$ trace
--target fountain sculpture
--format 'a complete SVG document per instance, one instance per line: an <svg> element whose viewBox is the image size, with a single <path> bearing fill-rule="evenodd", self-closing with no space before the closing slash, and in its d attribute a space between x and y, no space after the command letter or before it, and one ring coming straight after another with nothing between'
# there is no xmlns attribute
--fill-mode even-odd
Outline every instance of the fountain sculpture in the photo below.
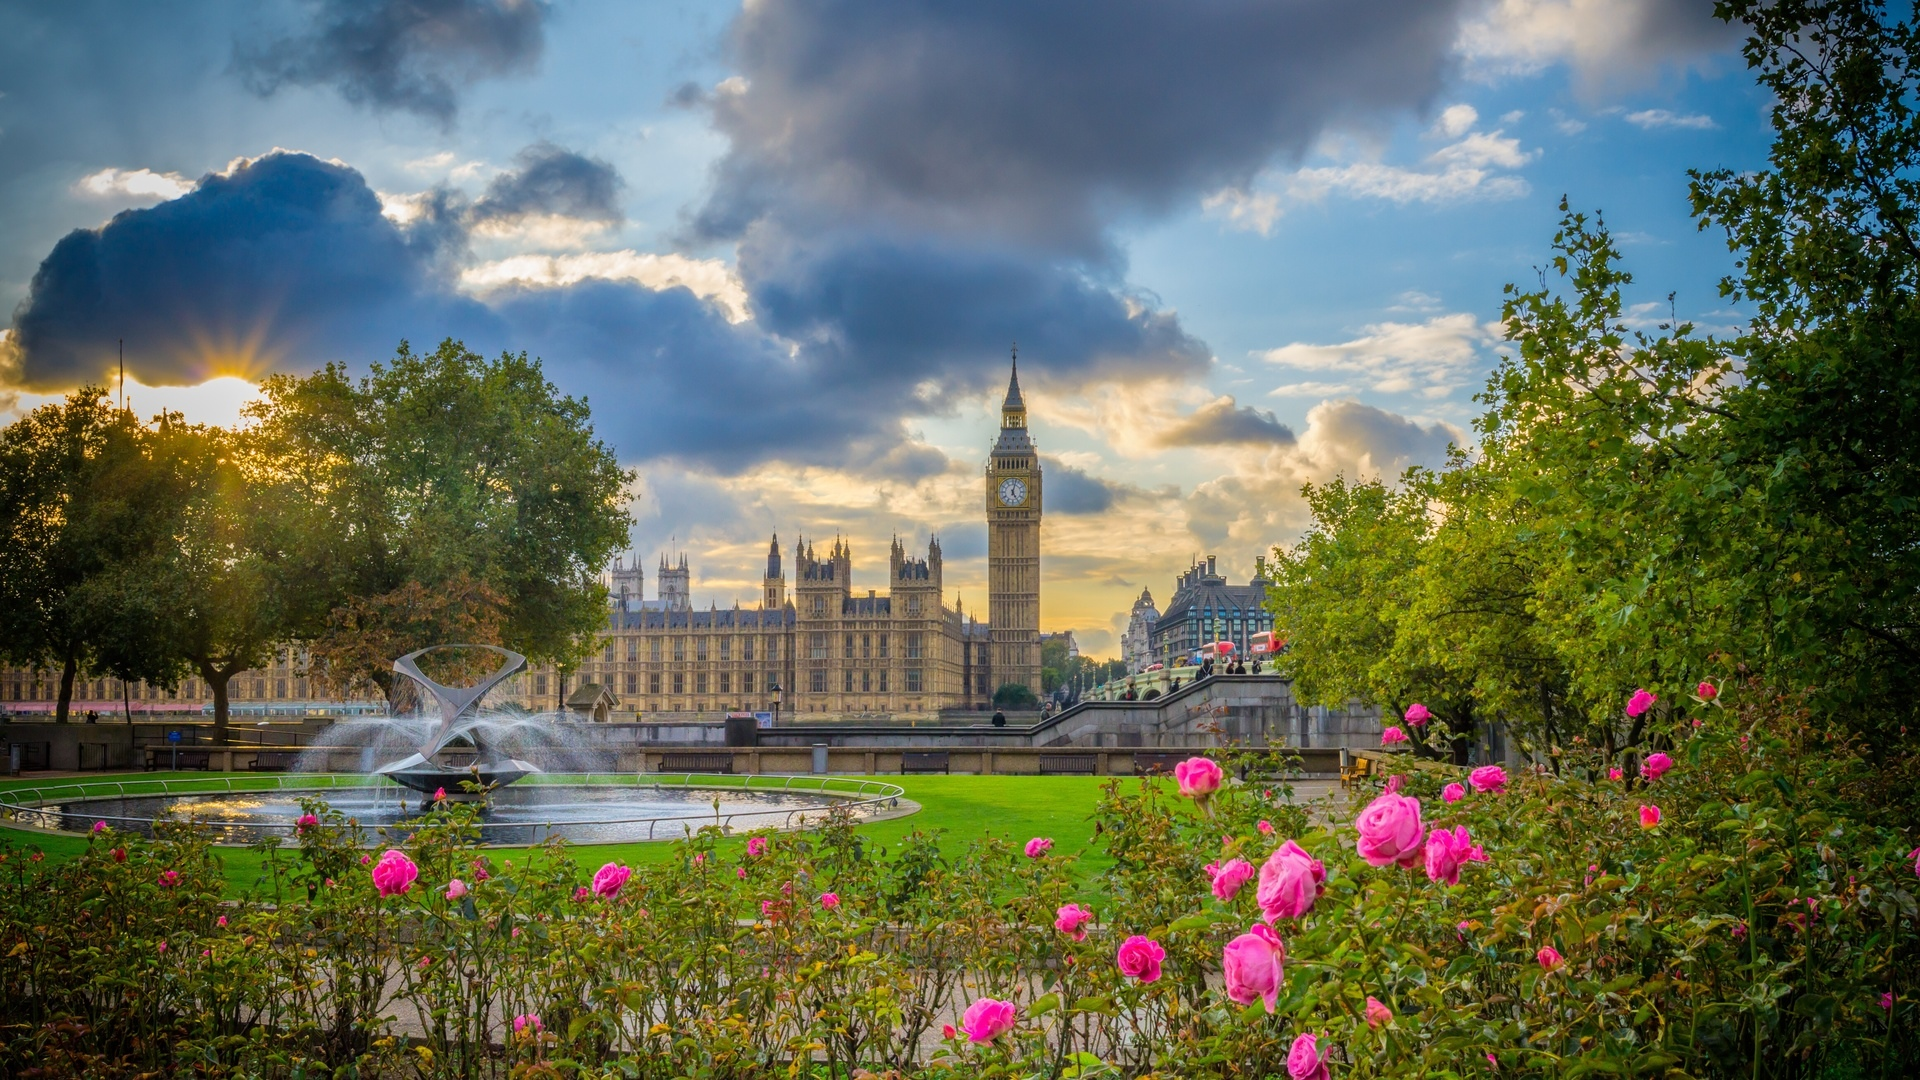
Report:
<svg viewBox="0 0 1920 1080"><path fill-rule="evenodd" d="M462 783L471 782L485 789L506 785L540 769L528 762L510 757L489 760L490 751L482 739L476 717L477 705L489 690L527 667L524 655L491 645L447 645L421 649L394 660L394 671L412 680L428 694L439 710L440 722L415 754L377 768L375 772L409 788L429 794L444 788L450 798L468 797ZM422 673L416 660L427 652L446 648L482 650L500 655L506 662L471 686L462 688L448 687ZM457 765L440 759L449 744L462 736L473 745L473 761Z"/></svg>

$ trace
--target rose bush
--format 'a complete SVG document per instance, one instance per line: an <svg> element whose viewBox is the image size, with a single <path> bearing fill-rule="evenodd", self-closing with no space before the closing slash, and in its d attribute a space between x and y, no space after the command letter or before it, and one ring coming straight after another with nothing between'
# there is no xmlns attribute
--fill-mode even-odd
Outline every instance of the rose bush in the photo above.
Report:
<svg viewBox="0 0 1920 1080"><path fill-rule="evenodd" d="M1096 851L1025 857L1024 838L911 836L883 850L846 821L748 846L709 829L674 845L667 860L630 867L576 855L561 844L515 853L480 850L472 803L447 802L380 838L317 802L290 847L268 846L270 881L245 901L224 902L216 851L190 829L91 833L86 852L59 865L14 846L0 851L0 1074L21 1075L762 1077L1155 1077L1663 1075L1767 1077L1911 1075L1919 1061L1914 833L1878 816L1873 762L1784 709L1723 709L1725 692L1660 733L1671 765L1651 784L1598 750L1566 752L1558 776L1527 769L1452 803L1440 795L1464 770L1420 761L1379 789L1306 807L1293 800L1271 757L1228 753L1204 808L1165 780L1113 781L1097 810ZM1638 827L1657 790L1659 827Z"/></svg>

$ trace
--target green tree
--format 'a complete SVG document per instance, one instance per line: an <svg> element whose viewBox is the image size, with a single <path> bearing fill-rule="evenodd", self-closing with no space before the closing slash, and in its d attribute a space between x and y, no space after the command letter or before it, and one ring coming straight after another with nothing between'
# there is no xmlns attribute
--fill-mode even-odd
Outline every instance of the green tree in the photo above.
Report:
<svg viewBox="0 0 1920 1080"><path fill-rule="evenodd" d="M417 355L403 342L393 359L356 381L335 365L305 377L276 376L262 385L263 399L250 413L255 435L294 490L325 510L316 534L315 572L334 590L332 631L317 634L313 673L338 686L371 683L391 691L390 654L447 642L450 635L485 633L537 662L572 663L607 617L599 571L628 536L627 488L631 478L594 434L585 402L559 395L534 360L508 353L490 362L449 339L431 354ZM426 608L407 600L415 589L439 590L460 601ZM377 625L383 654L376 656L353 639Z"/></svg>
<svg viewBox="0 0 1920 1080"><path fill-rule="evenodd" d="M86 386L58 402L35 409L0 432L0 655L13 664L53 667L60 671L56 719L67 722L75 679L83 671L103 671L123 678L165 681L170 669L165 648L151 633L144 608L145 595L125 587L124 569L165 539L166 506L177 496L177 484L152 454L150 433L128 412L112 409L103 390Z"/></svg>
<svg viewBox="0 0 1920 1080"><path fill-rule="evenodd" d="M1007 709L1032 709L1038 707L1038 699L1031 689L1025 683L1009 682L1001 685L993 694L993 703L996 708Z"/></svg>

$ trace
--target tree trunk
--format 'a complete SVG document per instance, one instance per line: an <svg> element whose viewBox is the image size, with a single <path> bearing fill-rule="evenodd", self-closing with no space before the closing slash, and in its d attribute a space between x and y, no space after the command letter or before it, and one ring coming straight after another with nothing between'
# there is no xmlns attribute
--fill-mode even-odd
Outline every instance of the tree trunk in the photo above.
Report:
<svg viewBox="0 0 1920 1080"><path fill-rule="evenodd" d="M229 693L228 686L231 673L217 669L209 664L201 667L202 676L206 681L213 697L214 715L213 741L217 746L227 742L229 720Z"/></svg>
<svg viewBox="0 0 1920 1080"><path fill-rule="evenodd" d="M56 712L56 722L64 724L69 722L72 691L77 671L77 656L70 654L65 659L59 689Z"/></svg>

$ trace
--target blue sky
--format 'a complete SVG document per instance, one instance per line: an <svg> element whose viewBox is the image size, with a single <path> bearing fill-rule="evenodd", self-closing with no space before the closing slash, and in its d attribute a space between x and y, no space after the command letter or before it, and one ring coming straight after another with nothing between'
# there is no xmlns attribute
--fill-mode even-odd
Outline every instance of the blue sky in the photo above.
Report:
<svg viewBox="0 0 1920 1080"><path fill-rule="evenodd" d="M105 372L125 336L136 405L232 423L250 377L338 360L363 369L404 337L539 354L561 390L589 398L600 431L638 473L634 545L646 562L671 543L690 553L699 600L752 602L767 534L853 537L857 586L882 587L887 538L942 536L950 595L985 604L980 471L1014 339L1048 472L1042 622L1104 652L1143 585L1162 599L1189 558L1213 552L1237 575L1302 528L1301 483L1436 462L1471 430L1475 394L1498 355L1500 287L1544 265L1562 193L1617 231L1650 318L1667 304L1706 326L1738 325L1714 287L1731 263L1720 234L1700 232L1686 210L1686 169L1763 165L1768 108L1705 0L1271 0L955 5L889 0L634 5L574 0L200 1L157 9L0 1L0 303L15 313L0 348L0 409L15 414Z"/></svg>

